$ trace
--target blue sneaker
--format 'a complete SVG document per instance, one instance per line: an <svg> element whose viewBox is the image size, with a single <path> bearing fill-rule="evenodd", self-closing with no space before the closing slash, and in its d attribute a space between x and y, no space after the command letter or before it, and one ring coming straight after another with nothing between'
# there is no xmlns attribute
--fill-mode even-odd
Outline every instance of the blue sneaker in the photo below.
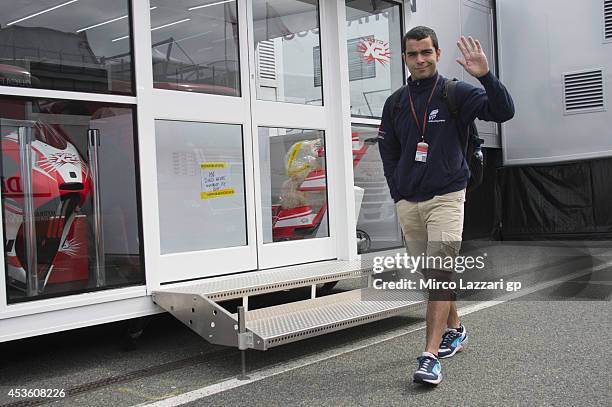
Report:
<svg viewBox="0 0 612 407"><path fill-rule="evenodd" d="M462 351L466 345L468 341L468 337L467 332L463 325L459 328L463 330L460 332L454 329L448 329L442 337L441 343L439 347L438 354L438 358L448 358L454 356L458 352Z"/></svg>
<svg viewBox="0 0 612 407"><path fill-rule="evenodd" d="M431 353L424 352L422 356L418 357L417 360L419 364L418 368L414 374L413 378L415 383L432 384L436 385L441 382L442 378L441 369L441 365L437 358L435 358Z"/></svg>

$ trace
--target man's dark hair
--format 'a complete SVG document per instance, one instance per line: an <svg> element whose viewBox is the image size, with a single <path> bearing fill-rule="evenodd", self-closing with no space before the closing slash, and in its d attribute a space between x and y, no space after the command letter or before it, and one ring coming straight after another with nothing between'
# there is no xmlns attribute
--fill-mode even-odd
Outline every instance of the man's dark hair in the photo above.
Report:
<svg viewBox="0 0 612 407"><path fill-rule="evenodd" d="M406 49L406 42L409 40L415 40L419 41L430 37L434 46L435 50L439 50L439 45L437 36L434 30L428 27L424 26L417 26L408 31L403 37L402 42L402 53L405 53Z"/></svg>

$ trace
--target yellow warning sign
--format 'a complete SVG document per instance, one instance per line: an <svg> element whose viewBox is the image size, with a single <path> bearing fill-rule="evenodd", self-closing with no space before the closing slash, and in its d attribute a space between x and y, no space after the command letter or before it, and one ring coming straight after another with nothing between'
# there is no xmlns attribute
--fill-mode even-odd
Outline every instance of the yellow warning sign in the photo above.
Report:
<svg viewBox="0 0 612 407"><path fill-rule="evenodd" d="M225 162L206 162L201 164L200 166L202 170L213 169L223 169L227 168L227 163Z"/></svg>
<svg viewBox="0 0 612 407"><path fill-rule="evenodd" d="M230 188L228 189L219 190L207 192L201 192L200 194L200 198L204 200L205 199L217 198L218 197L233 195L235 193L234 189Z"/></svg>

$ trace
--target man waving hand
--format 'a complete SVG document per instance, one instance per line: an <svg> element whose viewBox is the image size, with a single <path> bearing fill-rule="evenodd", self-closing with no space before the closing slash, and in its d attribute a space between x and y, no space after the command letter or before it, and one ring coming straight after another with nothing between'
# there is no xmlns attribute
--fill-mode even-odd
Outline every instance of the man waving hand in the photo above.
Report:
<svg viewBox="0 0 612 407"><path fill-rule="evenodd" d="M448 108L443 93L447 79L438 73L437 67L441 54L436 34L431 28L420 26L412 29L402 37L402 50L404 61L410 73L408 83L388 99L384 106L379 135L380 154L391 195L394 200L409 256L458 256L462 238L465 195L470 174L459 129L464 128L476 118L488 121L505 122L514 116L514 106L508 91L490 71L487 59L478 40L462 37L457 43L463 57L456 60L469 74L478 79L484 89L462 82L456 83L455 98L459 111L457 124ZM466 329L461 323L457 312L454 292L430 292L426 318L427 325L425 350L418 359L419 366L414 374L414 382L437 384L442 380L440 358L450 357L465 347L468 338ZM422 269L425 278L448 279L452 270Z"/></svg>

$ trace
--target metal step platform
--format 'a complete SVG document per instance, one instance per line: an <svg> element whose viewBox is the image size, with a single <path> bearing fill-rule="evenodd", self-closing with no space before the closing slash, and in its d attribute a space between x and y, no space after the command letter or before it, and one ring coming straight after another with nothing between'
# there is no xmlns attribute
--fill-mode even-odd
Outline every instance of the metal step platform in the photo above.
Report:
<svg viewBox="0 0 612 407"><path fill-rule="evenodd" d="M242 350L248 349L265 350L273 347L391 317L425 301L422 293L410 291L383 291L372 288L368 278L368 287L316 297L316 284L351 278L371 277L373 255L366 255L359 261L331 261L246 273L241 275L212 278L201 282L181 285L154 291L152 295L153 301L166 310L205 339L214 344L237 347ZM296 288L311 286L311 299L292 302L249 311L248 304L249 296ZM244 305L235 313L229 313L219 302L242 297ZM377 257L402 252L398 251L376 253Z"/></svg>
<svg viewBox="0 0 612 407"><path fill-rule="evenodd" d="M275 306L248 312L246 316L246 329L253 333L253 349L262 350L335 331L360 325L393 316L423 301L423 297L417 293L405 291L385 292L371 288L365 288L307 300Z"/></svg>

